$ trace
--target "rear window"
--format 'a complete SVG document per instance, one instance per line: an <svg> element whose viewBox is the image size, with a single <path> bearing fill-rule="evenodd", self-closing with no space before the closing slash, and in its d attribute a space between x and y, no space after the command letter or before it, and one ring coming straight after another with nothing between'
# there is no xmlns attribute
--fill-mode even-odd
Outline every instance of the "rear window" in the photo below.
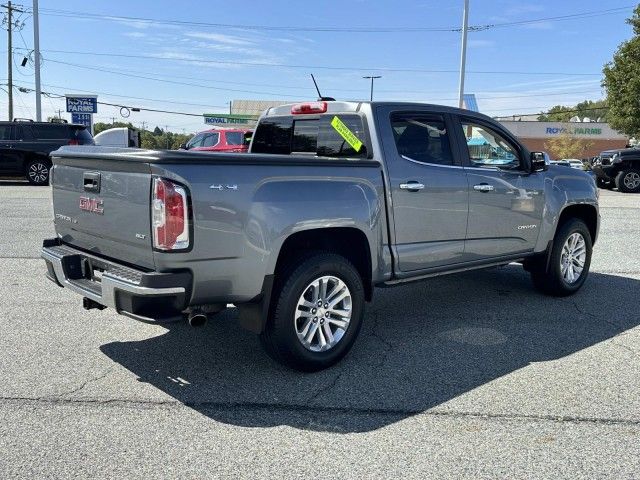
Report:
<svg viewBox="0 0 640 480"><path fill-rule="evenodd" d="M366 158L367 150L365 141L366 137L363 120L359 115L353 114L338 115L330 114L312 118L299 118L291 116L275 118L265 118L259 124L254 135L252 149L252 153L287 154L295 153L310 154L328 157L349 157ZM357 149L336 128L331 124L336 116L353 135L349 138L358 140L362 145L356 143Z"/></svg>
<svg viewBox="0 0 640 480"><path fill-rule="evenodd" d="M52 124L50 125L32 125L31 127L34 137L38 139L69 139L69 126L62 124Z"/></svg>

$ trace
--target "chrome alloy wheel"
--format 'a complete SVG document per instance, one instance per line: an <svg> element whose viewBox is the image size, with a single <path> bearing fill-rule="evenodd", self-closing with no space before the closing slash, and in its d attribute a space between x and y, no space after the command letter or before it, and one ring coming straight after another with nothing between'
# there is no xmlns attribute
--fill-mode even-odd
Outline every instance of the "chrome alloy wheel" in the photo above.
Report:
<svg viewBox="0 0 640 480"><path fill-rule="evenodd" d="M634 190L640 186L640 175L636 172L633 171L626 174L623 179L624 186L631 190Z"/></svg>
<svg viewBox="0 0 640 480"><path fill-rule="evenodd" d="M574 284L580 277L584 268L587 254L586 243L582 233L577 232L570 235L562 248L561 259L561 272L565 281L569 284Z"/></svg>
<svg viewBox="0 0 640 480"><path fill-rule="evenodd" d="M41 183L45 182L48 176L48 169L46 165L42 163L33 163L29 168L28 175L31 180L36 183Z"/></svg>
<svg viewBox="0 0 640 480"><path fill-rule="evenodd" d="M312 281L305 289L299 299L295 312L294 324L298 338L304 347L313 352L321 352L329 350L339 343L348 329L352 313L352 298L348 287L342 280L334 276L323 276Z"/></svg>

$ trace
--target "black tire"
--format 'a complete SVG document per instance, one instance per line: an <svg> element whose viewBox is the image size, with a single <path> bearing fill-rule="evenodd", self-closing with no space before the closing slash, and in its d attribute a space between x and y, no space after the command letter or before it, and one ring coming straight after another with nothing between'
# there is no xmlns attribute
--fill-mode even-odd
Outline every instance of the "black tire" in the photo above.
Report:
<svg viewBox="0 0 640 480"><path fill-rule="evenodd" d="M276 284L272 305L265 329L260 336L261 343L269 355L275 360L293 369L308 372L318 371L334 365L348 353L356 339L362 325L365 298L362 280L356 268L346 259L339 255L328 253L316 253L290 263L282 269ZM296 319L296 313L299 299L308 289L311 283L324 276L330 276L339 279L346 285L351 296L351 317L347 327L342 336L332 348L324 351L312 351L303 345L295 328L306 320L302 318ZM324 328L331 328L328 321ZM319 323L315 328L320 329Z"/></svg>
<svg viewBox="0 0 640 480"><path fill-rule="evenodd" d="M51 165L49 161L45 159L38 158L28 161L25 170L25 174L29 183L40 186L49 184L50 172Z"/></svg>
<svg viewBox="0 0 640 480"><path fill-rule="evenodd" d="M606 180L599 178L597 178L597 185L599 188L606 189L613 189L615 186L615 181L610 180Z"/></svg>
<svg viewBox="0 0 640 480"><path fill-rule="evenodd" d="M530 270L533 283L538 290L548 295L557 296L567 296L576 293L583 285L588 275L592 253L592 240L589 230L584 222L578 219L573 218L567 220L564 224L559 227L554 238L548 267L546 265L546 256L542 257ZM569 283L564 277L562 272L563 248L568 239L575 233L579 233L584 238L586 253L583 269L576 281Z"/></svg>
<svg viewBox="0 0 640 480"><path fill-rule="evenodd" d="M629 168L619 172L615 179L616 186L620 192L629 193L636 193L640 192L640 169L633 168Z"/></svg>

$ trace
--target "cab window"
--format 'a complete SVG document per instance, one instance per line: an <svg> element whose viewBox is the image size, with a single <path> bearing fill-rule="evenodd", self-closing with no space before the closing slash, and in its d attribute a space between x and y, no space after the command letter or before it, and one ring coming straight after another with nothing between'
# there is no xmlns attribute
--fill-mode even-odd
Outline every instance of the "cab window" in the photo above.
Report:
<svg viewBox="0 0 640 480"><path fill-rule="evenodd" d="M439 165L454 165L450 144L449 137L444 119L440 118L427 117L419 114L401 114L392 116L391 121L393 134L398 153L407 160Z"/></svg>
<svg viewBox="0 0 640 480"><path fill-rule="evenodd" d="M205 133L200 133L196 135L186 144L187 148L190 148L201 147L205 137Z"/></svg>
<svg viewBox="0 0 640 480"><path fill-rule="evenodd" d="M211 134L206 134L202 142L202 147L213 147L217 145L219 140L219 134L217 133L209 133Z"/></svg>
<svg viewBox="0 0 640 480"><path fill-rule="evenodd" d="M471 166L476 167L495 167L507 169L519 169L521 166L520 156L518 151L503 135L488 127L481 125L463 121L462 124L463 133L466 140Z"/></svg>

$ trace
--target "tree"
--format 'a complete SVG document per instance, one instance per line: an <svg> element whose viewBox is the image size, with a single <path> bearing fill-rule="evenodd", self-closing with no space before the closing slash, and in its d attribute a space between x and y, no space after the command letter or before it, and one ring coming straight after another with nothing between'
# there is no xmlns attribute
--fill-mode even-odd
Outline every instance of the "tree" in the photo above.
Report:
<svg viewBox="0 0 640 480"><path fill-rule="evenodd" d="M627 23L633 26L633 37L621 44L613 57L612 61L606 64L603 69L604 77L602 85L606 90L610 109L608 115L610 124L613 128L631 137L640 137L640 4L635 9L632 18L628 19Z"/></svg>
<svg viewBox="0 0 640 480"><path fill-rule="evenodd" d="M156 126L153 131L153 135L158 136L162 136L164 134L163 130Z"/></svg>
<svg viewBox="0 0 640 480"><path fill-rule="evenodd" d="M564 159L569 159L573 158L582 159L586 151L593 146L593 142L589 140L577 137L570 132L570 126L567 125L563 133L547 141L544 145L553 158Z"/></svg>
<svg viewBox="0 0 640 480"><path fill-rule="evenodd" d="M572 117L577 116L581 118L587 117L592 119L596 119L600 118L607 122L608 118L608 109L607 100L598 100L596 101L586 100L574 106L563 106L559 105L552 107L547 113L541 113L538 117L538 121L563 122L568 122Z"/></svg>

